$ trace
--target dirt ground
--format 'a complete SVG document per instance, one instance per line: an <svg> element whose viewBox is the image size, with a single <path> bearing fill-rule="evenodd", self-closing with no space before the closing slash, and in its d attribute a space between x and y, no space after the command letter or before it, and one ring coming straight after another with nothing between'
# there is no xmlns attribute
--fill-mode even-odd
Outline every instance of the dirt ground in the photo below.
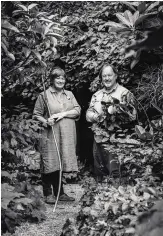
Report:
<svg viewBox="0 0 163 236"><path fill-rule="evenodd" d="M55 213L53 213L53 209L54 205L50 205L46 204L46 208L47 208L45 213L47 217L47 219L41 223L37 224L26 223L24 224L20 227L18 227L14 235L15 236L58 236L62 233L62 228L67 218L74 218L77 214L80 208L80 204L79 202L84 192L84 189L78 184L68 184L64 186L64 188L65 192L70 196L74 197L76 200L73 202L67 203L69 202L59 202Z"/></svg>

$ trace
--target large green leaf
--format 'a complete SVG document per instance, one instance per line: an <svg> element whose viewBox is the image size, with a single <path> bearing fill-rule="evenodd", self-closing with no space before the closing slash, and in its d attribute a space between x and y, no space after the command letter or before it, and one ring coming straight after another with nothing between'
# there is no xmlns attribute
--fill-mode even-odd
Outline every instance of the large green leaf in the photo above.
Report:
<svg viewBox="0 0 163 236"><path fill-rule="evenodd" d="M13 30L14 31L18 33L19 33L19 29L18 31L17 27L14 26L7 21L5 20L6 21L2 21L1 27L5 29Z"/></svg>
<svg viewBox="0 0 163 236"><path fill-rule="evenodd" d="M58 14L56 14L48 16L48 19L52 19L57 17L55 16L58 16Z"/></svg>
<svg viewBox="0 0 163 236"><path fill-rule="evenodd" d="M53 30L62 31L60 28L56 27L53 26L52 28Z"/></svg>
<svg viewBox="0 0 163 236"><path fill-rule="evenodd" d="M1 185L1 204L2 208L7 209L9 202L16 198L24 197L24 194L16 192L13 192L14 188L14 187L6 183L5 183Z"/></svg>
<svg viewBox="0 0 163 236"><path fill-rule="evenodd" d="M1 46L8 55L8 50L5 44L3 43L5 42L1 42Z"/></svg>
<svg viewBox="0 0 163 236"><path fill-rule="evenodd" d="M59 25L54 22L52 22L48 24L49 30L53 25L53 29L55 29L60 31L62 30L58 27L56 27L57 24L57 26ZM55 27L54 28L54 26L55 26Z"/></svg>
<svg viewBox="0 0 163 236"><path fill-rule="evenodd" d="M62 35L55 33L50 33L46 34L46 36L50 36L54 37L58 39L62 39L64 37Z"/></svg>
<svg viewBox="0 0 163 236"><path fill-rule="evenodd" d="M28 11L27 7L21 4L19 4L17 5L25 11Z"/></svg>
<svg viewBox="0 0 163 236"><path fill-rule="evenodd" d="M1 40L7 48L9 47L9 43L7 42L6 37L4 37L2 36Z"/></svg>
<svg viewBox="0 0 163 236"><path fill-rule="evenodd" d="M62 17L60 21L61 23L65 23L67 21L68 17L69 16L66 16Z"/></svg>
<svg viewBox="0 0 163 236"><path fill-rule="evenodd" d="M21 14L21 15L25 15L29 16L28 12L26 11L20 10L16 10L14 11L13 11L12 15L15 16Z"/></svg>
<svg viewBox="0 0 163 236"><path fill-rule="evenodd" d="M46 35L48 33L54 33L52 32L56 30L57 31L61 31L61 30L59 27L53 26L57 24L53 22L51 22L46 26L45 27L44 35Z"/></svg>
<svg viewBox="0 0 163 236"><path fill-rule="evenodd" d="M33 3L28 6L28 11L37 6L38 4Z"/></svg>
<svg viewBox="0 0 163 236"><path fill-rule="evenodd" d="M136 11L133 16L134 22L134 27L135 25L136 20L139 18L139 11Z"/></svg>
<svg viewBox="0 0 163 236"><path fill-rule="evenodd" d="M126 34L131 34L131 32L132 32L130 28L124 27L122 28L110 27L109 31L117 32L118 33L123 34L121 33Z"/></svg>
<svg viewBox="0 0 163 236"><path fill-rule="evenodd" d="M131 9L135 11L136 11L136 9L132 3L133 2L128 2L126 1L124 2L125 1L121 2L123 4L127 6Z"/></svg>
<svg viewBox="0 0 163 236"><path fill-rule="evenodd" d="M12 60L15 61L15 56L11 53L10 52L6 55Z"/></svg>
<svg viewBox="0 0 163 236"><path fill-rule="evenodd" d="M132 25L129 20L124 17L121 13L116 13L116 16L122 24L127 25L129 27L133 26Z"/></svg>
<svg viewBox="0 0 163 236"><path fill-rule="evenodd" d="M46 12L40 12L35 16L39 17L37 16L45 16L49 14ZM49 18L49 17L48 16L48 18Z"/></svg>
<svg viewBox="0 0 163 236"><path fill-rule="evenodd" d="M130 22L133 27L134 25L134 21L135 23L134 19L134 15L128 10L127 9L124 13L125 18Z"/></svg>
<svg viewBox="0 0 163 236"><path fill-rule="evenodd" d="M124 28L124 24L123 26L122 24L111 21L109 21L105 23L104 26L108 26L118 28Z"/></svg>
<svg viewBox="0 0 163 236"><path fill-rule="evenodd" d="M148 12L152 10L154 8L159 5L159 1L157 1L148 6L148 9L147 7L146 12Z"/></svg>
<svg viewBox="0 0 163 236"><path fill-rule="evenodd" d="M53 23L52 20L42 17L38 20L50 23Z"/></svg>

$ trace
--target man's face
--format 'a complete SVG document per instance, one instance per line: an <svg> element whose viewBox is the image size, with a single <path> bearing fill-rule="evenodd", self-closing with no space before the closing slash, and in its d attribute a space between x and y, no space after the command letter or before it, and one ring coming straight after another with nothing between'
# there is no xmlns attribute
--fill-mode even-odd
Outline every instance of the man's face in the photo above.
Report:
<svg viewBox="0 0 163 236"><path fill-rule="evenodd" d="M113 88L116 83L117 76L114 72L112 68L113 67L108 66L104 68L102 72L102 82L104 86L106 89L110 89Z"/></svg>

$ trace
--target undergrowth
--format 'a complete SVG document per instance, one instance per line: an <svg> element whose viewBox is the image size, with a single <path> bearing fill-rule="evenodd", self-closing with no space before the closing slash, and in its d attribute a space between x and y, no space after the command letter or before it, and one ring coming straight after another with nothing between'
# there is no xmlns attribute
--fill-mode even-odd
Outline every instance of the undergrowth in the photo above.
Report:
<svg viewBox="0 0 163 236"><path fill-rule="evenodd" d="M81 201L81 209L76 219L68 219L63 228L62 235L67 236L89 235L90 236L110 236L134 235L138 216L145 211L152 207L156 201L163 198L163 175L158 175L158 173L163 174L162 169L162 157L163 143L161 143L152 148L150 145L145 145L141 147L135 147L128 145L124 145L116 146L117 153L125 156L122 168L122 175L121 179L114 179L107 177L104 179L102 183L97 183L93 177L86 177L82 180L85 187L85 193ZM159 166L155 164L159 162Z"/></svg>

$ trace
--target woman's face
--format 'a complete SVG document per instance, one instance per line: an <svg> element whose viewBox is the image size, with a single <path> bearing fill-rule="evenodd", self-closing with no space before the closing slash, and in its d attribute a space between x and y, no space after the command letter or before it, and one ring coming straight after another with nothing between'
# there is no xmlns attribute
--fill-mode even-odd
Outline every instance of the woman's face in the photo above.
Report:
<svg viewBox="0 0 163 236"><path fill-rule="evenodd" d="M110 89L113 88L116 83L117 76L114 72L112 68L113 67L108 66L104 68L102 72L102 82L104 86L106 89Z"/></svg>
<svg viewBox="0 0 163 236"><path fill-rule="evenodd" d="M55 89L56 88L58 90L62 90L64 88L66 80L64 75L62 74L58 75L55 79L54 77L53 85Z"/></svg>

